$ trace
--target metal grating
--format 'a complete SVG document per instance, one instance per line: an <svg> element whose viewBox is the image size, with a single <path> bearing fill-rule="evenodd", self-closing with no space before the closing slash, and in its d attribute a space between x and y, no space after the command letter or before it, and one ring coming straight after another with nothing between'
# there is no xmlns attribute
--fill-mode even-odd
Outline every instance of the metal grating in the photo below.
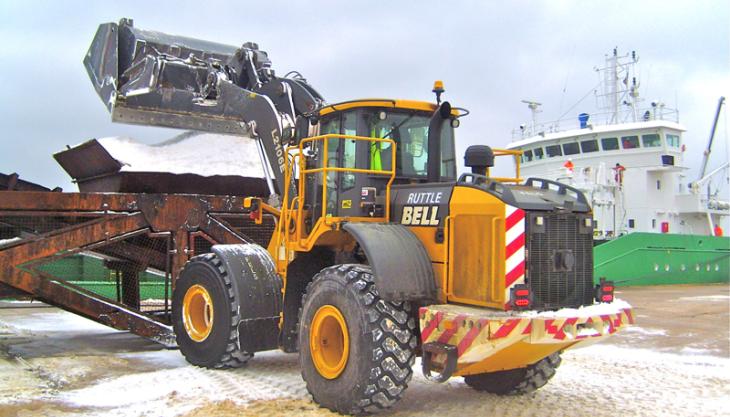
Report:
<svg viewBox="0 0 730 417"><path fill-rule="evenodd" d="M276 227L276 221L273 215L264 214L262 218L262 224L258 225L248 215L232 214L215 214L214 218L228 225L229 227L249 241L257 244L265 248L268 246Z"/></svg>
<svg viewBox="0 0 730 417"><path fill-rule="evenodd" d="M593 300L593 256L592 233L579 233L581 218L573 213L538 213L545 218L544 229L538 230L533 221L527 221L527 281L533 295L533 306L539 309L555 309L592 304ZM562 251L570 251L574 257L574 266L567 270L556 266L556 253Z"/></svg>
<svg viewBox="0 0 730 417"><path fill-rule="evenodd" d="M27 265L27 269L55 281L83 288L97 296L121 303L131 308L150 313L167 313L169 309L170 287L169 276L170 262L167 256L169 249L169 236L139 232L125 238L96 244L93 249L69 253L60 253L53 257ZM70 227L97 220L101 215L64 216L60 213L56 216L30 215L15 215L11 213L0 214L0 249L24 243L29 239L40 239L48 234L59 233Z"/></svg>

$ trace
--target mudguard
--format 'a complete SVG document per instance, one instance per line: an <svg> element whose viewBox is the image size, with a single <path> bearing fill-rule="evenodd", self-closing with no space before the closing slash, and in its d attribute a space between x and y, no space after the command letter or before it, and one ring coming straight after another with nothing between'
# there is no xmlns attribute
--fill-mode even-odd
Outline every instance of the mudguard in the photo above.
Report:
<svg viewBox="0 0 730 417"><path fill-rule="evenodd" d="M363 249L375 276L374 280L380 296L389 301L436 301L437 293L433 268L427 252L416 236L404 226L399 224L355 223L348 223L343 225L343 229L351 234Z"/></svg>
<svg viewBox="0 0 730 417"><path fill-rule="evenodd" d="M239 344L241 349L247 352L254 352L278 348L279 323L282 306L282 281L276 272L274 263L267 250L257 244L231 244L229 245L214 245L211 250L222 260L223 266L231 278L233 289L239 300L239 311L232 313L240 316L239 329Z"/></svg>

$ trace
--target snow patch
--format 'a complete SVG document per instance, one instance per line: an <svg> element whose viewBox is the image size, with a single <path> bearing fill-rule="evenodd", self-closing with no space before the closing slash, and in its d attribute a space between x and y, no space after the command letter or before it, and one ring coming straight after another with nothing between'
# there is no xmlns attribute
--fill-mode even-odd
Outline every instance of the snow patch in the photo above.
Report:
<svg viewBox="0 0 730 417"><path fill-rule="evenodd" d="M520 312L512 311L506 312L503 314L510 317L533 318L537 317L542 318L561 318L582 317L617 314L625 309L632 309L631 305L625 301L617 298L611 303L600 303L587 306L583 306L579 308L565 308L554 311L528 311ZM502 314L498 313L494 316L501 316Z"/></svg>
<svg viewBox="0 0 730 417"><path fill-rule="evenodd" d="M170 140L154 145L143 144L127 137L111 137L96 139L112 157L122 163L121 172L166 172L176 174L195 174L203 176L232 175L263 178L264 173L259 156L256 140L248 137L193 132L184 134Z"/></svg>
<svg viewBox="0 0 730 417"><path fill-rule="evenodd" d="M13 237L15 238L4 239L0 239L0 247L3 246L8 245L14 242L16 242L22 240L22 238L18 237Z"/></svg>
<svg viewBox="0 0 730 417"><path fill-rule="evenodd" d="M679 297L678 301L695 301L699 302L706 301L721 301L730 300L730 295L710 295L706 296L684 297Z"/></svg>
<svg viewBox="0 0 730 417"><path fill-rule="evenodd" d="M629 326L624 329L624 331L635 333L638 333L642 335L651 336L664 336L668 333L663 329L659 329L645 328L638 326Z"/></svg>

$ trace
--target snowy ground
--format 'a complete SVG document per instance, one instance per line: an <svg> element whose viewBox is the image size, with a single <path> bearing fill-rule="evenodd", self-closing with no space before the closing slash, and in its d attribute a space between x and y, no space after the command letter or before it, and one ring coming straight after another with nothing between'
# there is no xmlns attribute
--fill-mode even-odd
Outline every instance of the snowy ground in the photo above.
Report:
<svg viewBox="0 0 730 417"><path fill-rule="evenodd" d="M248 415L318 416L332 414L311 403L299 374L296 355L273 352L258 354L245 368L226 371L205 370L188 365L177 350L166 350L135 336L115 331L53 308L24 306L14 303L0 305L0 416L205 416ZM461 416L717 416L730 415L730 359L728 355L728 285L663 287L624 290L621 296L638 306L639 325L607 343L567 352L555 378L536 394L520 397L501 397L476 393L456 377L442 385L429 383L417 373L403 399L389 414L399 416L426 415Z"/></svg>

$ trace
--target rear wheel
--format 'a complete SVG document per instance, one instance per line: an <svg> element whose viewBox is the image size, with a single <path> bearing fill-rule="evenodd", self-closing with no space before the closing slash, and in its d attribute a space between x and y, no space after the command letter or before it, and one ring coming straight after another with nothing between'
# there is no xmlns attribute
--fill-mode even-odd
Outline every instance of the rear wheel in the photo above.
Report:
<svg viewBox="0 0 730 417"><path fill-rule="evenodd" d="M519 395L533 392L545 385L555 374L557 369L561 362L560 353L555 353L525 368L464 376L465 383L477 391L483 391L501 395Z"/></svg>
<svg viewBox="0 0 730 417"><path fill-rule="evenodd" d="M172 300L173 326L180 351L191 364L212 368L239 367L252 357L251 353L240 351L238 347L238 320L239 303L234 293L230 279L221 261L215 254L209 253L192 258L186 265L176 282Z"/></svg>
<svg viewBox="0 0 730 417"><path fill-rule="evenodd" d="M389 408L399 400L412 376L412 368L415 358L414 350L416 346L415 321L410 314L410 306L408 302L392 303L380 298L374 284L370 268L363 265L340 265L323 269L308 286L300 313L299 328L300 366L308 390L316 402L330 410L345 414L360 414Z"/></svg>

